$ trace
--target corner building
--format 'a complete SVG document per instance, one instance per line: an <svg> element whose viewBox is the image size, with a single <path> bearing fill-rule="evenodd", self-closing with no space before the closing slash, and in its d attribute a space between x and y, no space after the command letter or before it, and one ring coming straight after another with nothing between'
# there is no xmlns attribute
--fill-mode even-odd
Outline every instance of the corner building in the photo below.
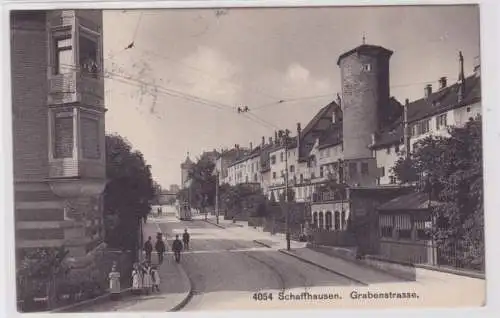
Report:
<svg viewBox="0 0 500 318"><path fill-rule="evenodd" d="M69 250L71 256L77 259L86 255L103 242L103 205L102 194L106 184L105 155L105 120L102 39L102 10L53 10L47 11L13 11L10 16L11 34L12 95L16 245L16 252L34 248L50 248L64 246Z"/></svg>

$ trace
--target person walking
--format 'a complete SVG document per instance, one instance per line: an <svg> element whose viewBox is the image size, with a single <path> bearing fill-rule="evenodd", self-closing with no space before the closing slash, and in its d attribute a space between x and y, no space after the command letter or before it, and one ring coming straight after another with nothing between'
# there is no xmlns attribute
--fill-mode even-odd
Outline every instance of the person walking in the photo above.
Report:
<svg viewBox="0 0 500 318"><path fill-rule="evenodd" d="M113 264L111 271L109 274L109 280L110 294L111 300L118 300L120 295L120 288L121 290L120 283L120 273L121 272L117 271L117 267L116 264Z"/></svg>
<svg viewBox="0 0 500 318"><path fill-rule="evenodd" d="M140 295L142 287L142 275L140 267L138 263L135 263L133 267L132 274L132 290L133 294L138 295Z"/></svg>
<svg viewBox="0 0 500 318"><path fill-rule="evenodd" d="M145 242L144 247L145 252L146 256L146 260L150 263L151 263L151 257L153 249L153 246L151 240L151 236L149 236L147 241Z"/></svg>
<svg viewBox="0 0 500 318"><path fill-rule="evenodd" d="M190 235L189 234L187 230L188 229L185 229L183 234L183 238L184 250L188 250L189 248Z"/></svg>
<svg viewBox="0 0 500 318"><path fill-rule="evenodd" d="M151 270L151 274L153 283L152 291L155 292L155 291L160 292L159 285L160 287L160 277L159 273L158 268L157 266L153 266Z"/></svg>
<svg viewBox="0 0 500 318"><path fill-rule="evenodd" d="M158 236L157 234L157 240L155 246L155 248L158 254L158 263L160 266L163 262L163 258L164 254L166 251L166 247L164 241L163 241L161 233L160 232Z"/></svg>
<svg viewBox="0 0 500 318"><path fill-rule="evenodd" d="M147 262L145 262L143 266L143 288L146 295L149 295L150 291L151 293L152 286L151 267L149 263Z"/></svg>
<svg viewBox="0 0 500 318"><path fill-rule="evenodd" d="M182 243L179 239L179 235L177 234L172 244L172 250L174 253L174 257L176 262L178 263L180 262L181 252L183 248L183 244Z"/></svg>

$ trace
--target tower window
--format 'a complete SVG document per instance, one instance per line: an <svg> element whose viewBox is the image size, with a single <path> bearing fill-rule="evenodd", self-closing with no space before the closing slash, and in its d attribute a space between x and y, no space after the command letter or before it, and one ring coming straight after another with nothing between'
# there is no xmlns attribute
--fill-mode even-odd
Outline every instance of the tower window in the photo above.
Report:
<svg viewBox="0 0 500 318"><path fill-rule="evenodd" d="M54 74L58 75L59 74L63 74L72 72L73 59L72 40L69 36L68 37L55 39L54 52L55 63L54 64Z"/></svg>
<svg viewBox="0 0 500 318"><path fill-rule="evenodd" d="M366 72L370 72L371 70L371 64L363 64L362 69L362 71Z"/></svg>
<svg viewBox="0 0 500 318"><path fill-rule="evenodd" d="M96 78L98 75L98 61L97 57L98 53L98 46L96 41L85 36L81 33L79 40L79 57L80 67L83 74L87 74L91 76Z"/></svg>
<svg viewBox="0 0 500 318"><path fill-rule="evenodd" d="M54 158L60 159L61 158L71 158L73 155L73 148L74 144L73 135L73 114L70 112L63 112L55 114L54 122Z"/></svg>

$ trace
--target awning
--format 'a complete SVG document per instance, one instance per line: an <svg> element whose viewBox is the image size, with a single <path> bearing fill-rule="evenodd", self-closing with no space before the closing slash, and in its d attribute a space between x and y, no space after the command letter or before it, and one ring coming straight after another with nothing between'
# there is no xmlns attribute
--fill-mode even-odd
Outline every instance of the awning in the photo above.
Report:
<svg viewBox="0 0 500 318"><path fill-rule="evenodd" d="M419 192L411 192L413 193L403 195L396 198L385 203L378 207L378 211L387 211L416 210L426 210L430 207L440 204L436 201L429 201L429 195L425 193Z"/></svg>

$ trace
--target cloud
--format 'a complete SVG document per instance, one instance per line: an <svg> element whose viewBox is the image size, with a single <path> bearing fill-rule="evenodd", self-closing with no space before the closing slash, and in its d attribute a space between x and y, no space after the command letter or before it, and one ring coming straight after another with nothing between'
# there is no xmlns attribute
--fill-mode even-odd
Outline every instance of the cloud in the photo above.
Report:
<svg viewBox="0 0 500 318"><path fill-rule="evenodd" d="M201 46L195 52L182 59L179 63L179 68L178 79L186 86L182 89L190 94L211 100L224 103L232 103L236 102L241 89L236 83L235 77L239 70L237 66L233 64L219 52L211 47Z"/></svg>

